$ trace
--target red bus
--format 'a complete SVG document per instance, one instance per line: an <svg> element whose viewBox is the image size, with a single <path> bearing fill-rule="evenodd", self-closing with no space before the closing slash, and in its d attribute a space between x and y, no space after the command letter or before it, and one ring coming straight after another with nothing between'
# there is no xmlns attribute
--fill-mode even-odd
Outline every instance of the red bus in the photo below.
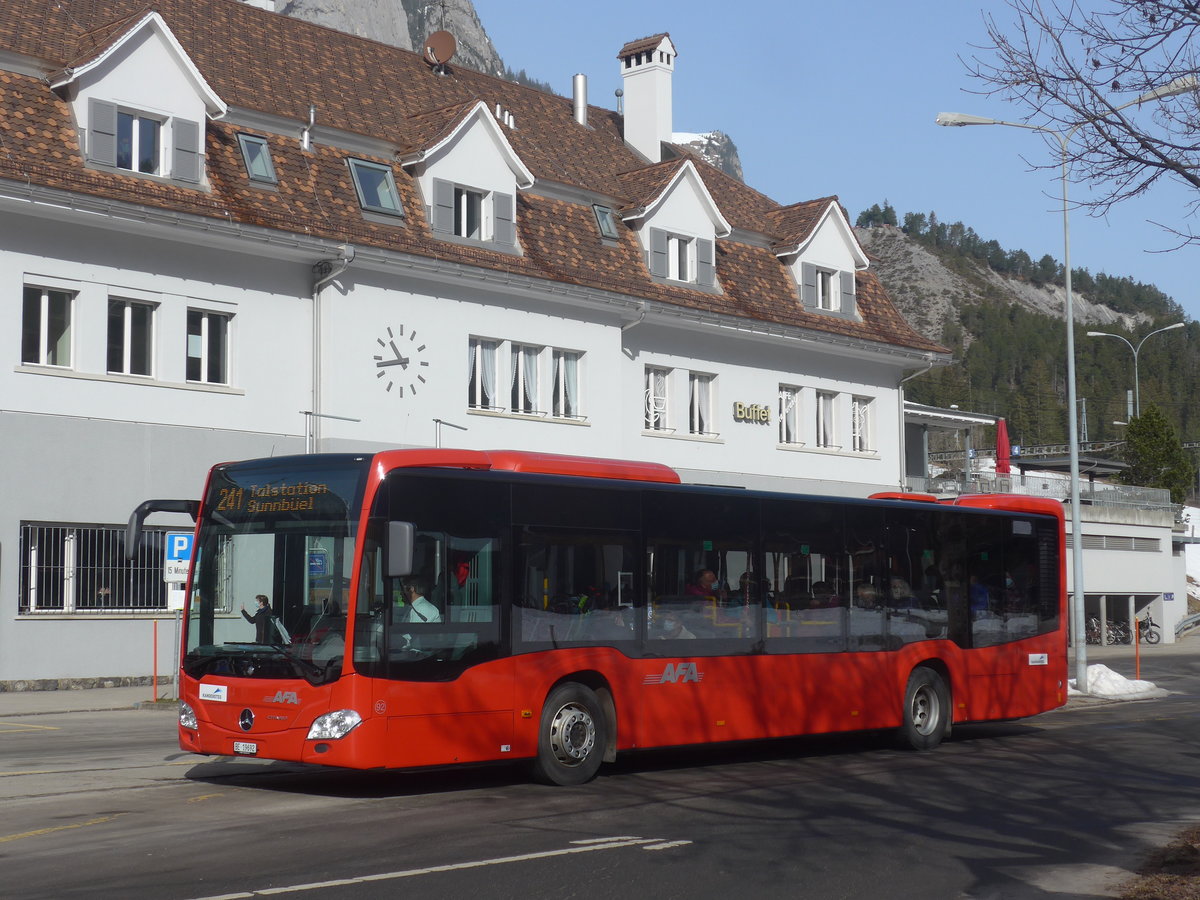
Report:
<svg viewBox="0 0 1200 900"><path fill-rule="evenodd" d="M674 471L661 465L511 451L401 450L368 455L322 454L221 464L212 469L198 515L182 650L179 738L182 749L205 755L238 755L364 769L523 759L545 783L581 784L620 751L869 729L896 729L906 745L932 749L949 734L952 723L1026 717L1064 704L1067 680L1063 511L1053 501L1005 495L966 496L951 502L924 495L889 494L854 500L680 484ZM129 547L148 511L197 507L187 501L148 501L131 517ZM261 594L269 607L267 628L246 621Z"/></svg>

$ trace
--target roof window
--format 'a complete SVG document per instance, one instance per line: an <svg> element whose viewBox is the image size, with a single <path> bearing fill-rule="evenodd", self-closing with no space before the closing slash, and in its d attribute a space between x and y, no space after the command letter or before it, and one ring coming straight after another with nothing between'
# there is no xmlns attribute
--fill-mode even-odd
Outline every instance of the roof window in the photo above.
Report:
<svg viewBox="0 0 1200 900"><path fill-rule="evenodd" d="M348 162L353 178L360 205L365 210L403 218L404 213L391 168L380 164L349 158Z"/></svg>
<svg viewBox="0 0 1200 900"><path fill-rule="evenodd" d="M267 140L259 136L238 133L237 135L248 177L253 182L272 184L276 184L278 180L274 168Z"/></svg>
<svg viewBox="0 0 1200 900"><path fill-rule="evenodd" d="M599 231L602 238L615 241L620 238L616 217L613 210L609 207L597 204L593 204L593 209Z"/></svg>

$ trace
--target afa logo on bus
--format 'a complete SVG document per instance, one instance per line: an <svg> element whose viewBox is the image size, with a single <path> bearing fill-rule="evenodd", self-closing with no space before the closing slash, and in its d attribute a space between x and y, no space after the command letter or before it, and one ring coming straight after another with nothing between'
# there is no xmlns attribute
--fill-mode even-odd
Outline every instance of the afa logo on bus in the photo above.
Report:
<svg viewBox="0 0 1200 900"><path fill-rule="evenodd" d="M704 673L698 670L696 664L691 662L674 664L668 663L661 674L645 676L643 684L687 683L688 682L699 683L703 678Z"/></svg>

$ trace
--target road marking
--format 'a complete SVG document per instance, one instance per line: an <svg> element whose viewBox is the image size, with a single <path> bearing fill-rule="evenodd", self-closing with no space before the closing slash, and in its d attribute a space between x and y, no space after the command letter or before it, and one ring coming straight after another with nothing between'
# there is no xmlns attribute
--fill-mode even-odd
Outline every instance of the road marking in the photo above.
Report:
<svg viewBox="0 0 1200 900"><path fill-rule="evenodd" d="M619 837L581 840L571 842L572 846L562 849L392 872L258 890L205 897L196 900L252 900L252 898L386 881L423 875L472 869L517 862L554 858L568 855L638 846L648 849L665 849L690 843L689 841L672 842L623 836Z"/></svg>
<svg viewBox="0 0 1200 900"><path fill-rule="evenodd" d="M671 849L693 843L688 840L678 840L676 841L665 842L643 846L642 849L648 851L653 851Z"/></svg>
<svg viewBox="0 0 1200 900"><path fill-rule="evenodd" d="M0 721L0 734L11 733L19 733L29 731L39 731L60 730L60 727Z"/></svg>
<svg viewBox="0 0 1200 900"><path fill-rule="evenodd" d="M109 816L104 816L84 822L67 825L57 826L4 836L0 836L0 843L33 837L42 836L61 831L76 829L110 822L121 814L116 814Z"/></svg>
<svg viewBox="0 0 1200 900"><path fill-rule="evenodd" d="M220 793L214 793L212 794L206 794L190 798L185 802L192 803L200 802L222 796Z"/></svg>

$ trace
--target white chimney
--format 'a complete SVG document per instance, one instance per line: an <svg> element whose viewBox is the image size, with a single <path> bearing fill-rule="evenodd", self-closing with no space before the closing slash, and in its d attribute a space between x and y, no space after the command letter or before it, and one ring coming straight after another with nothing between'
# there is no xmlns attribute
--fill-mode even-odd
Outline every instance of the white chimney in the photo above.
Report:
<svg viewBox="0 0 1200 900"><path fill-rule="evenodd" d="M661 143L672 139L672 78L676 52L668 34L664 33L628 43L619 53L624 92L624 139L627 145L649 159L653 163L661 161Z"/></svg>

